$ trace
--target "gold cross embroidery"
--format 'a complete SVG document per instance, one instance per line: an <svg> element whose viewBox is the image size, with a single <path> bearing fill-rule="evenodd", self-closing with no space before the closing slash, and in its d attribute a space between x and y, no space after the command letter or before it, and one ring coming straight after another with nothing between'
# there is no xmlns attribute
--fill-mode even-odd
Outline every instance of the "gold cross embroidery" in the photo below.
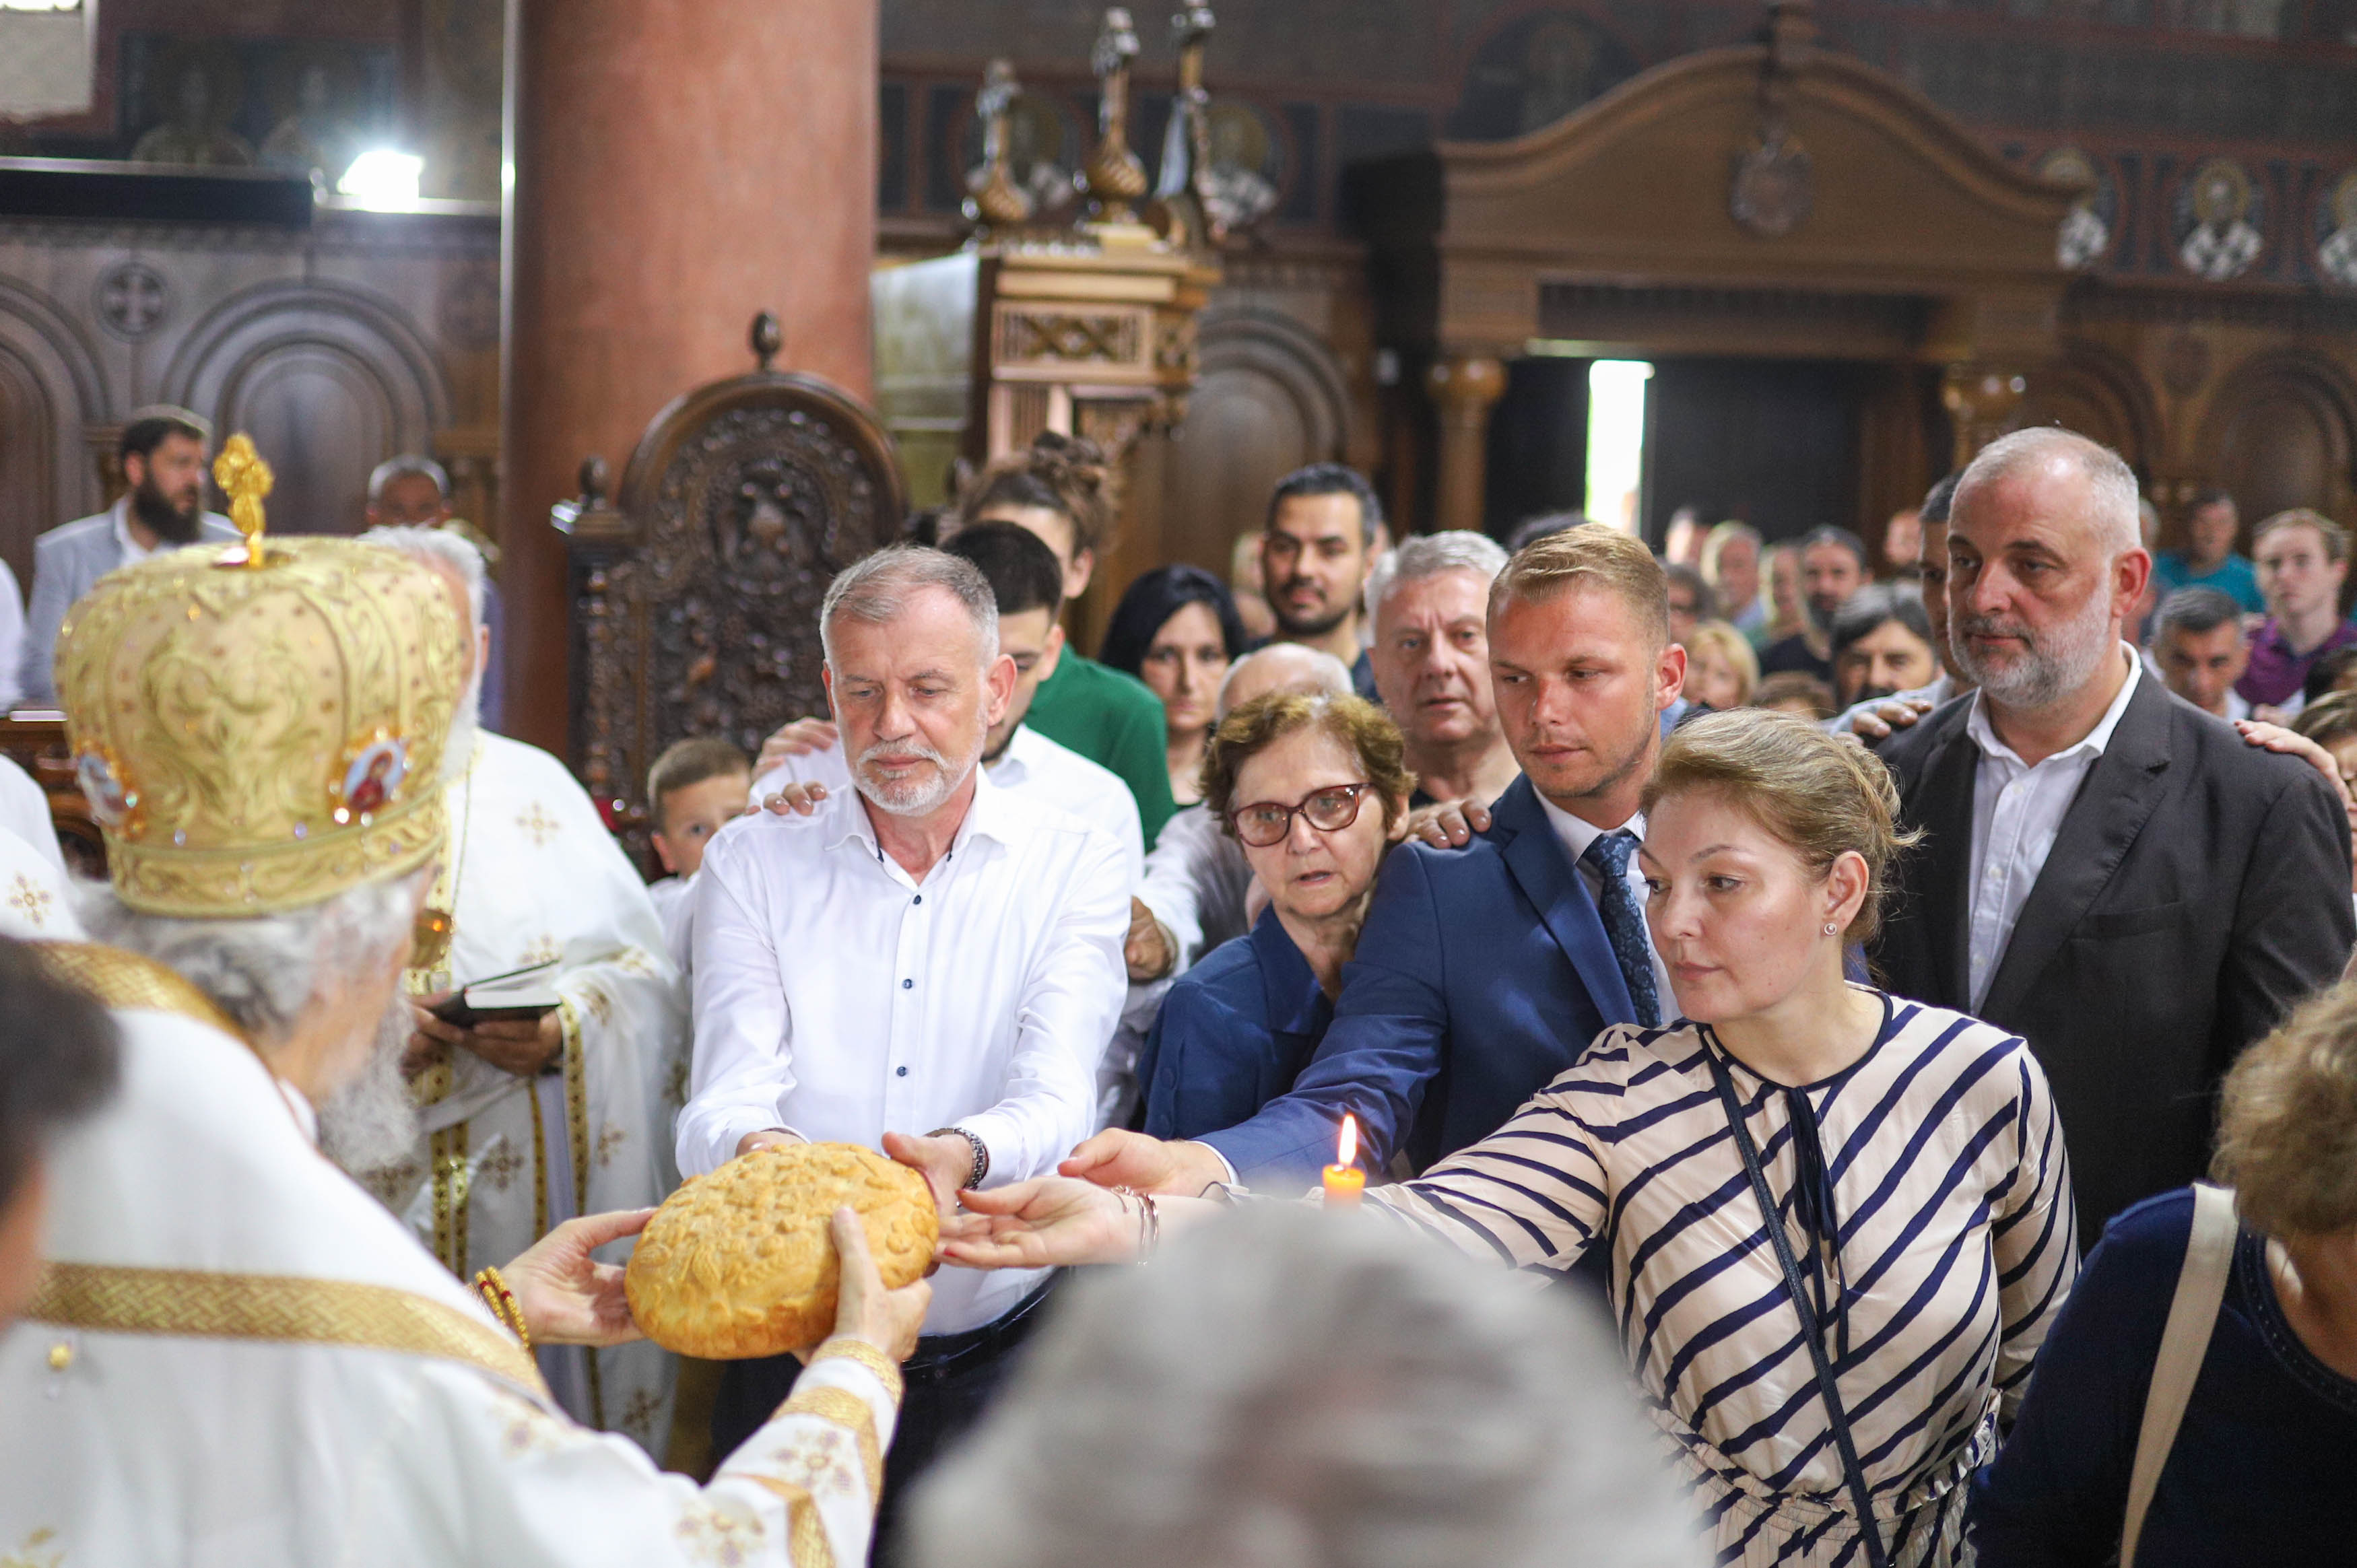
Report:
<svg viewBox="0 0 2357 1568"><path fill-rule="evenodd" d="M516 825L522 832L532 837L536 846L543 846L560 831L560 823L547 814L541 803L535 800L530 804L526 811L516 818Z"/></svg>
<svg viewBox="0 0 2357 1568"><path fill-rule="evenodd" d="M16 876L6 902L9 907L18 911L29 924L38 929L46 929L49 908L53 902L52 895L27 875L20 873Z"/></svg>

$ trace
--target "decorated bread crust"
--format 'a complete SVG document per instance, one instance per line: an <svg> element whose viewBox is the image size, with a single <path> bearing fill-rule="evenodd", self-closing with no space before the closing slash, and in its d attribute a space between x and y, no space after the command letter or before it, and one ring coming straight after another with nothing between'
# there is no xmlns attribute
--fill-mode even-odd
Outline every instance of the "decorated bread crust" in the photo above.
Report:
<svg viewBox="0 0 2357 1568"><path fill-rule="evenodd" d="M924 1176L866 1148L842 1143L774 1145L738 1157L706 1175L688 1180L663 1203L639 1239L625 1274L632 1316L650 1338L669 1350L710 1360L769 1357L814 1346L833 1331L840 1264L827 1227L834 1209L847 1205L859 1214L885 1286L897 1289L920 1278L933 1260L939 1216Z"/></svg>

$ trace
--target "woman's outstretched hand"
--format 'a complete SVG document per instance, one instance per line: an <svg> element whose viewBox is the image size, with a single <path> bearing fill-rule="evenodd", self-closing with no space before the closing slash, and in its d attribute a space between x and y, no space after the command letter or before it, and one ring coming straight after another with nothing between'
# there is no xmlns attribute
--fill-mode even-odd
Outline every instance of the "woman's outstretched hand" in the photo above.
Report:
<svg viewBox="0 0 2357 1568"><path fill-rule="evenodd" d="M965 1212L942 1220L942 1256L944 1262L977 1269L1028 1268L1137 1262L1141 1237L1139 1201L1078 1179L1044 1176L998 1188L967 1190L958 1195Z"/></svg>
<svg viewBox="0 0 2357 1568"><path fill-rule="evenodd" d="M1217 1153L1199 1142L1162 1140L1116 1127L1102 1132L1081 1143L1058 1166L1060 1176L1081 1178L1103 1187L1122 1186L1159 1195L1193 1197L1228 1177Z"/></svg>

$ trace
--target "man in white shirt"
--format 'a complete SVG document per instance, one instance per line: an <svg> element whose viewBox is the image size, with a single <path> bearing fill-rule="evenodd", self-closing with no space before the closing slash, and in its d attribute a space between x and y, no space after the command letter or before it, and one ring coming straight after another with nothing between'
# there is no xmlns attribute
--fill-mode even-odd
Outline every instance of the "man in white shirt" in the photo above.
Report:
<svg viewBox="0 0 2357 1568"><path fill-rule="evenodd" d="M37 538L30 607L23 628L17 684L19 700L33 705L55 703L52 665L57 638L70 608L105 574L156 553L208 540L233 542L240 537L228 519L202 509L210 425L188 409L159 405L135 411L118 442L118 455L129 490L106 510L62 525Z"/></svg>
<svg viewBox="0 0 2357 1568"><path fill-rule="evenodd" d="M1093 1125L1097 1069L1121 1005L1130 881L1123 849L1106 832L1032 795L1001 788L979 766L991 730L1006 720L1017 682L1015 660L999 650L996 602L981 570L941 551L903 547L872 555L838 575L821 609L825 684L856 790L828 794L812 815L766 812L728 824L710 843L698 880L694 952L695 1039L691 1099L678 1120L680 1169L700 1175L752 1148L803 1138L877 1145L926 1173L946 1209L959 1188L1045 1175ZM909 1480L980 1412L1049 1283L1040 1273L980 1274L951 1269L938 1277L886 1482L882 1538ZM715 1407L716 1452L725 1452L783 1398L795 1367L786 1359L730 1364Z"/></svg>
<svg viewBox="0 0 2357 1568"><path fill-rule="evenodd" d="M1054 674L1065 648L1060 619L1063 591L1063 571L1053 551L1030 532L1012 522L984 522L962 529L942 549L974 564L990 585L997 607L1000 651L1013 660L1017 677L1006 715L990 728L982 763L993 785L1030 794L1103 829L1122 845L1133 888L1144 875L1143 833L1135 797L1118 775L1028 726L1025 722L1039 685ZM804 720L772 737L785 753L780 761L754 783L753 800L766 803L794 783L813 788L799 800L819 799L851 789L851 774L835 725Z"/></svg>
<svg viewBox="0 0 2357 1568"><path fill-rule="evenodd" d="M2139 534L2136 478L2115 454L2071 433L2046 427L2001 437L1969 466L1955 492L1948 542L1950 642L1960 673L1978 682L1977 695L1943 706L1879 747L1900 781L1904 824L1925 837L1902 867L1895 907L1874 955L1893 993L1979 1015L2025 1037L2047 1071L2067 1129L2083 1230L2091 1236L2128 1204L2193 1180L2207 1165L2212 1090L2233 1057L2305 995L2339 977L2352 947L2348 822L2333 788L2303 760L2249 746L2232 726L2169 694L2123 639L2152 566Z"/></svg>

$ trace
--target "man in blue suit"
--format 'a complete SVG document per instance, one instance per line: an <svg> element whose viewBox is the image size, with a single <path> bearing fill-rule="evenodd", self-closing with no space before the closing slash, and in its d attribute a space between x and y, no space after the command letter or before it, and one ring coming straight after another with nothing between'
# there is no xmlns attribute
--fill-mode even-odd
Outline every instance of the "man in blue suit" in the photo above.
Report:
<svg viewBox="0 0 2357 1568"><path fill-rule="evenodd" d="M1462 850L1404 844L1385 865L1324 1041L1289 1090L1241 1125L1180 1144L1114 1130L1083 1143L1061 1169L1101 1184L1188 1194L1229 1178L1294 1191L1330 1159L1343 1113L1360 1119L1363 1164L1380 1172L1400 1153L1418 1170L1494 1131L1612 1023L1659 1023L1676 1009L1642 924L1642 885L1632 860L1642 829L1637 800L1660 752L1663 714L1680 698L1685 653L1668 640L1666 591L1660 565L1638 541L1594 524L1544 538L1517 554L1493 585L1489 614L1491 673L1500 719L1523 775L1495 803L1489 827Z"/></svg>

